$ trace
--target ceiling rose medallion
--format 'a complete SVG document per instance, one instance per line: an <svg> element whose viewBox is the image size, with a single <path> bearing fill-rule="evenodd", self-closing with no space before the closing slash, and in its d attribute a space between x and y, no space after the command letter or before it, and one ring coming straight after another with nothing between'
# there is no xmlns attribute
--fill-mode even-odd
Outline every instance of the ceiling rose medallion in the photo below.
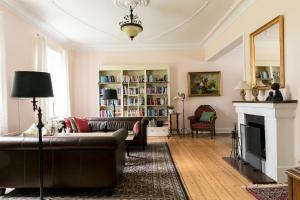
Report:
<svg viewBox="0 0 300 200"><path fill-rule="evenodd" d="M147 6L149 4L149 0L113 0L114 4L119 7L126 10L130 9L130 6L133 10L134 9L138 6Z"/></svg>

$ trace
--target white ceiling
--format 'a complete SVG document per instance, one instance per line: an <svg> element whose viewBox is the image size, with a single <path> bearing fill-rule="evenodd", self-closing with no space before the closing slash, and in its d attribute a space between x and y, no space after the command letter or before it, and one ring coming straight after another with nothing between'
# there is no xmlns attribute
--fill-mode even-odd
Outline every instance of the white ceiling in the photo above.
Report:
<svg viewBox="0 0 300 200"><path fill-rule="evenodd" d="M133 42L120 30L119 23L128 12L116 6L112 0L0 0L6 5L24 15L28 18L38 22L62 35L75 45L104 48L114 48L135 46L136 47L184 47L200 47L205 41L232 13L236 11L241 4L249 0L150 0L148 7L138 7L135 12L143 23L144 31L135 38Z"/></svg>

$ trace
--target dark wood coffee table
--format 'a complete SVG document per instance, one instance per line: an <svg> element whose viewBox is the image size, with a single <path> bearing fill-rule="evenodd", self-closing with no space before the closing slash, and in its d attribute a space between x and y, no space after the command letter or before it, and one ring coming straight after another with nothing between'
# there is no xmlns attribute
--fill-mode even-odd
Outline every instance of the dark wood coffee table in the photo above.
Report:
<svg viewBox="0 0 300 200"><path fill-rule="evenodd" d="M130 156L130 144L131 146L133 139L134 141L135 135L136 134L131 133L129 134L128 135L126 139L125 138L125 143L127 154L127 156Z"/></svg>

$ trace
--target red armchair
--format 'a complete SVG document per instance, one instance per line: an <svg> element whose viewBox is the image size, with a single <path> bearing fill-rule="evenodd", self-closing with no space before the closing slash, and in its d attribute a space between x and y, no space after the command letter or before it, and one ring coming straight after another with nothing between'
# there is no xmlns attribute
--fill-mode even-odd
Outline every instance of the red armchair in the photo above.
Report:
<svg viewBox="0 0 300 200"><path fill-rule="evenodd" d="M187 118L190 120L190 125L192 132L192 137L194 137L194 132L195 130L197 135L198 135L198 131L209 131L211 134L211 138L212 140L214 135L215 137L215 122L217 118L216 111L209 105L200 105L196 110L194 116L191 116ZM200 118L203 112L213 112L216 114L211 118L210 122L203 122L199 121Z"/></svg>

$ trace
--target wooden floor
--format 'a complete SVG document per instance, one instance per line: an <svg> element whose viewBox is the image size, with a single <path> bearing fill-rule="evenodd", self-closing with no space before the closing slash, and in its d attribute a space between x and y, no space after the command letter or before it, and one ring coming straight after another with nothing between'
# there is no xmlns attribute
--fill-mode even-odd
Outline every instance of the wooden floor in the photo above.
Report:
<svg viewBox="0 0 300 200"><path fill-rule="evenodd" d="M207 136L200 136L197 138L191 138L191 136L186 136L181 138L175 137L168 139L164 137L151 137L147 140L150 142L167 142L170 148L175 163L191 199L196 200L227 200L231 199L242 200L255 199L242 188L242 186L251 185L251 183L223 160L222 157L229 156L231 150L228 142L230 138L224 139L224 136L217 136L217 139L212 140Z"/></svg>

